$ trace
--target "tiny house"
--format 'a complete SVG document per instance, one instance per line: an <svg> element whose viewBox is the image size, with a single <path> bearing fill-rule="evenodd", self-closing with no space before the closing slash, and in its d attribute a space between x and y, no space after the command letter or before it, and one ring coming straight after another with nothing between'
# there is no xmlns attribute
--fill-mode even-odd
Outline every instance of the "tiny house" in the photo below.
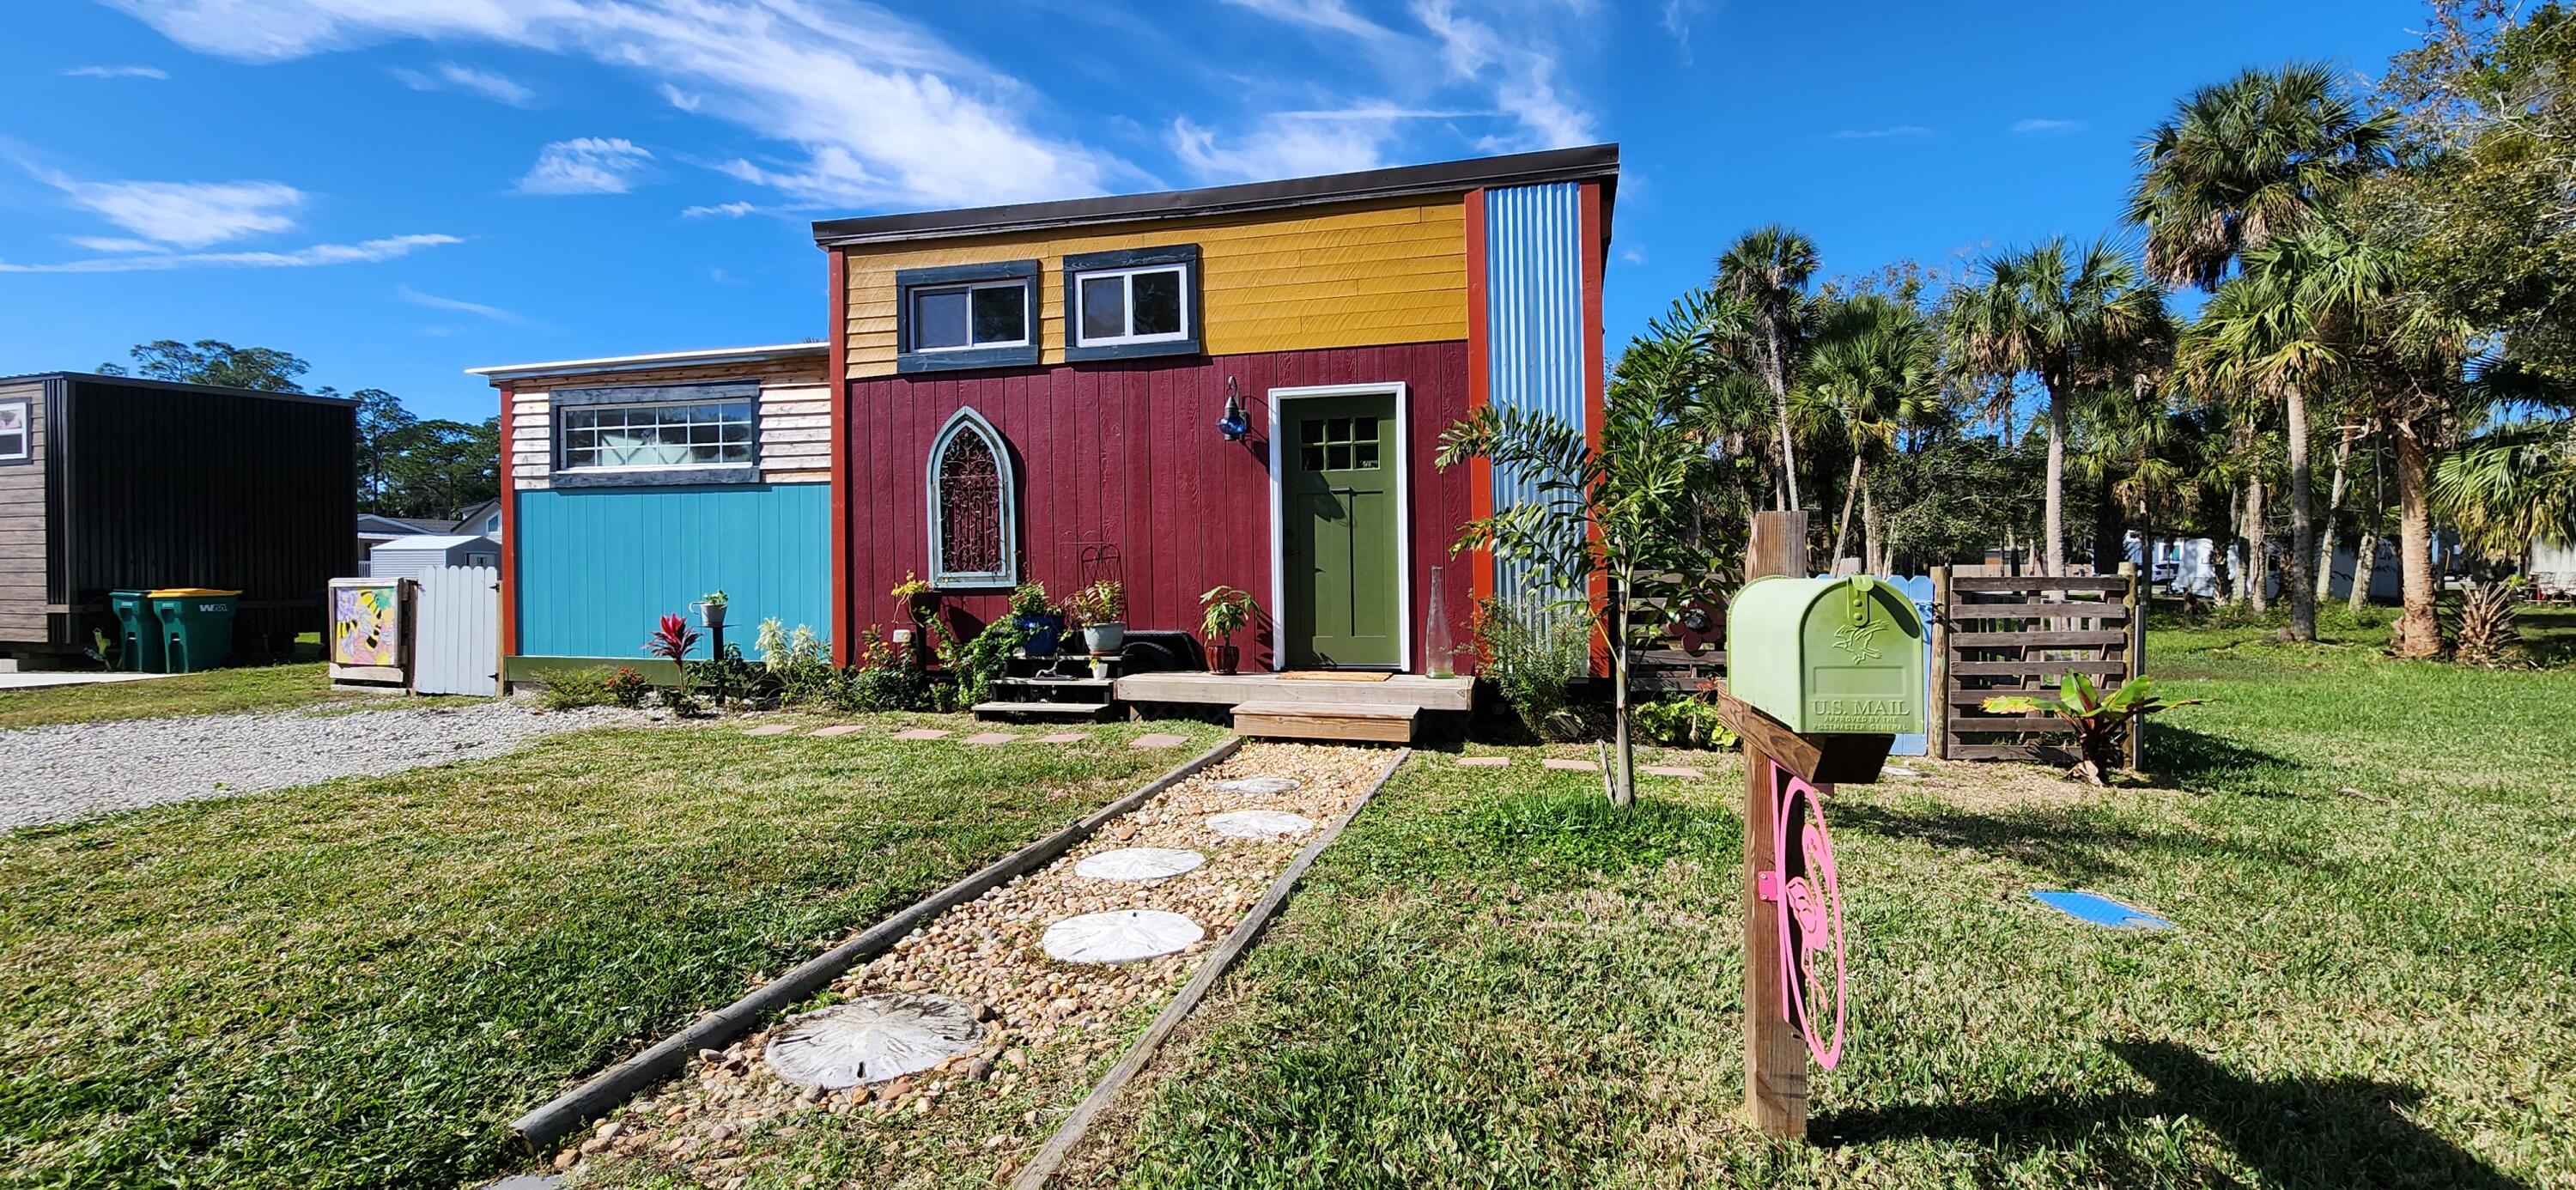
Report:
<svg viewBox="0 0 2576 1190"><path fill-rule="evenodd" d="M427 569L444 566L498 566L500 544L482 535L416 535L393 538L374 547L364 565L365 577L419 579Z"/></svg>
<svg viewBox="0 0 2576 1190"><path fill-rule="evenodd" d="M241 647L284 651L297 634L322 630L328 580L350 573L356 561L354 405L335 398L72 373L0 377L0 653L28 659L78 654L96 629L110 628L107 592L127 588L207 587L242 591L234 637Z"/></svg>

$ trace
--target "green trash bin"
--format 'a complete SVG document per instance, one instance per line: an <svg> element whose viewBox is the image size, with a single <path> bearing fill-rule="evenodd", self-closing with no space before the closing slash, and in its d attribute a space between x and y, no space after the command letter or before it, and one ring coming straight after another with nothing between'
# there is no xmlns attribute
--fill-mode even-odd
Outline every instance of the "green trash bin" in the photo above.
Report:
<svg viewBox="0 0 2576 1190"><path fill-rule="evenodd" d="M164 672L163 631L158 617L150 603L151 592L140 590L116 590L109 593L109 606L119 625L118 646L118 663L121 670L143 672Z"/></svg>
<svg viewBox="0 0 2576 1190"><path fill-rule="evenodd" d="M154 614L160 619L167 673L186 673L218 668L231 648L232 626L240 591L203 588L167 588L149 592Z"/></svg>

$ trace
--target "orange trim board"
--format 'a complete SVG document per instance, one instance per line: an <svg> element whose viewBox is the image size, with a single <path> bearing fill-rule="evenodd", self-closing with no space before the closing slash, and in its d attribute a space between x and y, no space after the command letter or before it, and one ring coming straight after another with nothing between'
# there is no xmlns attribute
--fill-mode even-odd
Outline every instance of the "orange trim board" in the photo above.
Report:
<svg viewBox="0 0 2576 1190"><path fill-rule="evenodd" d="M1469 404L1470 412L1490 405L1490 313L1488 308L1487 191L1478 188L1464 196L1464 253L1467 279ZM1476 458L1469 466L1469 515L1473 520L1492 516L1493 486L1490 462ZM1496 583L1494 561L1490 549L1478 549L1467 552L1472 595L1480 603L1493 597Z"/></svg>

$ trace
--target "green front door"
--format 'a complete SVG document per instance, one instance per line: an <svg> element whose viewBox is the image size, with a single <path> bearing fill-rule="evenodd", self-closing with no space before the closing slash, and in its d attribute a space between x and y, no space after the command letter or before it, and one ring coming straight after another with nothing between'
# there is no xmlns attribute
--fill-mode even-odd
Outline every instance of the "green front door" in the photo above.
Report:
<svg viewBox="0 0 2576 1190"><path fill-rule="evenodd" d="M1282 508L1286 654L1290 667L1400 667L1400 568L1398 522L1400 516L1394 396L1390 395L1294 399L1283 403Z"/></svg>

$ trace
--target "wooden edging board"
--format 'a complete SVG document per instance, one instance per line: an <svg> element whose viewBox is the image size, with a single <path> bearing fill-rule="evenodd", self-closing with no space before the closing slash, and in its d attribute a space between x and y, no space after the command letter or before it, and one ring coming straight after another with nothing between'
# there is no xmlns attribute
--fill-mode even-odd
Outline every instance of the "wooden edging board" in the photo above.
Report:
<svg viewBox="0 0 2576 1190"><path fill-rule="evenodd" d="M1410 747L1399 749L1360 797L1295 857L1265 893L1117 1063L1061 1123L1045 1145L1011 1181L1012 1190L1041 1190L1084 1138L1091 1124L1116 1098L1125 1085L1151 1061L1161 1045L1212 989L1215 982L1257 939L1305 871L1373 799L1412 752Z"/></svg>
<svg viewBox="0 0 2576 1190"><path fill-rule="evenodd" d="M1231 757L1243 744L1241 736L1230 736L1195 758L1072 825L1028 845L799 966L726 1007L706 1015L640 1053L605 1070L513 1122L512 1130L535 1153L619 1104L639 1090L678 1071L699 1049L722 1048L772 1015L804 1000L860 961L890 949L894 943L942 913L1057 858L1113 820L1188 777Z"/></svg>

